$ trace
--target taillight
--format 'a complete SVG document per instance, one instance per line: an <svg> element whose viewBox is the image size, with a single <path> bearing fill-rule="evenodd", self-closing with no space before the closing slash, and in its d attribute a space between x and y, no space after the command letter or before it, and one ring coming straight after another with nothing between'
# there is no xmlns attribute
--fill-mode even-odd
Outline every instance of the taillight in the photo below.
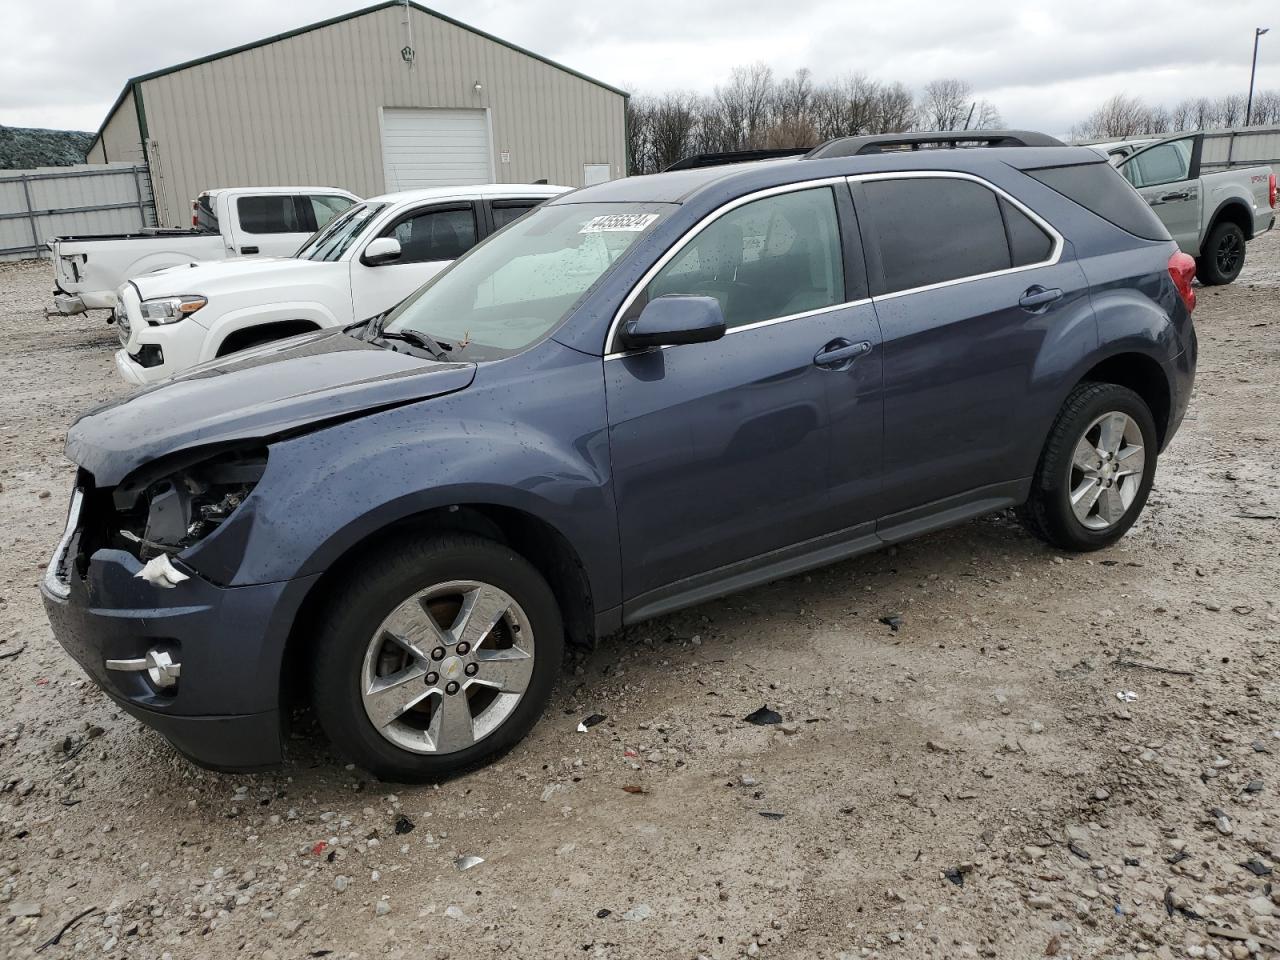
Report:
<svg viewBox="0 0 1280 960"><path fill-rule="evenodd" d="M1277 177L1275 173L1269 174L1269 204L1274 209L1277 205Z"/></svg>
<svg viewBox="0 0 1280 960"><path fill-rule="evenodd" d="M198 202L193 202L192 213L192 227L198 227Z"/></svg>
<svg viewBox="0 0 1280 960"><path fill-rule="evenodd" d="M1196 295L1192 287L1192 280L1195 274L1196 268L1195 260L1189 255L1181 251L1175 251L1170 257L1168 264L1168 272L1188 312L1193 311L1196 305Z"/></svg>

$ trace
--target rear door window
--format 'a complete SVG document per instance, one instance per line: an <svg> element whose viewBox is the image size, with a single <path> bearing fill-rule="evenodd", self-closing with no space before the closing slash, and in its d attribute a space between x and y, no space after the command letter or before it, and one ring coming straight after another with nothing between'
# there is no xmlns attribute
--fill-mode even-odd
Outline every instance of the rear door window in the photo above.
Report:
<svg viewBox="0 0 1280 960"><path fill-rule="evenodd" d="M254 234L309 233L308 224L299 211L295 196L288 194L272 194L268 195L250 195L237 198L237 213L241 228L244 232Z"/></svg>
<svg viewBox="0 0 1280 960"><path fill-rule="evenodd" d="M997 194L976 182L959 178L915 177L862 181L866 222L878 244L884 276L884 293L891 293L1008 269L1014 264Z"/></svg>
<svg viewBox="0 0 1280 960"><path fill-rule="evenodd" d="M493 230L498 231L544 201L540 199L529 199L527 200L496 200L491 202L491 211L493 222Z"/></svg>
<svg viewBox="0 0 1280 960"><path fill-rule="evenodd" d="M320 229L324 227L337 216L352 206L355 201L345 196L331 195L310 195L299 198L302 203L309 204L314 218L314 229Z"/></svg>
<svg viewBox="0 0 1280 960"><path fill-rule="evenodd" d="M841 304L845 299L842 249L834 195L828 186L794 191L753 201L726 213L700 232L654 277L631 310L636 313L649 299L670 294L714 296L720 303L728 329Z"/></svg>
<svg viewBox="0 0 1280 960"><path fill-rule="evenodd" d="M414 213L402 219L381 235L395 237L401 245L401 257L393 262L400 264L454 260L477 243L477 231L474 205L468 203L425 209Z"/></svg>

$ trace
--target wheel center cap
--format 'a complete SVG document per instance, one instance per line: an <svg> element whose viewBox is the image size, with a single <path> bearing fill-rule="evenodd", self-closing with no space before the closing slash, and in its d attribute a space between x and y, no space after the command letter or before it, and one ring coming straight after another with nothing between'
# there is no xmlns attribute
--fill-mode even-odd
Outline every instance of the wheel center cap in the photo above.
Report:
<svg viewBox="0 0 1280 960"><path fill-rule="evenodd" d="M462 659L456 656L450 656L441 663L440 669L440 673L443 678L447 680L459 680L463 677L464 671L464 664Z"/></svg>

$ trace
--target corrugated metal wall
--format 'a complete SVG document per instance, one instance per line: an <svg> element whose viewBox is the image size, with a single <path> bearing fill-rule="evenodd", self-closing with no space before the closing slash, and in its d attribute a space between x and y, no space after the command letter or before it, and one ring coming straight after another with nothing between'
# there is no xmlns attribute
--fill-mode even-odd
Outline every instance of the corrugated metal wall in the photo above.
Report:
<svg viewBox="0 0 1280 960"><path fill-rule="evenodd" d="M124 162L133 163L144 163L136 108L132 92L126 94L117 110L112 114L102 132L102 137L96 141L86 157L90 163Z"/></svg>
<svg viewBox="0 0 1280 960"><path fill-rule="evenodd" d="M380 119L381 107L487 108L490 114L498 182L548 181L581 186L584 163L610 163L615 177L625 175L624 97L537 59L418 10L410 10L415 61L411 70L399 53L410 42L403 9L394 6L147 81L140 85L151 144L152 177L165 224L178 225L188 217L190 198L211 187L296 184L341 186L365 197L384 191ZM134 112L123 104L117 114Z"/></svg>
<svg viewBox="0 0 1280 960"><path fill-rule="evenodd" d="M1223 169L1230 167L1261 165L1280 165L1280 126L1239 128L1235 130L1211 131L1206 133L1202 150L1202 166L1208 170Z"/></svg>
<svg viewBox="0 0 1280 960"><path fill-rule="evenodd" d="M93 164L20 170L0 170L0 261L47 255L43 243L51 237L75 234L131 232L155 223L146 171L140 164L120 163L107 165Z"/></svg>

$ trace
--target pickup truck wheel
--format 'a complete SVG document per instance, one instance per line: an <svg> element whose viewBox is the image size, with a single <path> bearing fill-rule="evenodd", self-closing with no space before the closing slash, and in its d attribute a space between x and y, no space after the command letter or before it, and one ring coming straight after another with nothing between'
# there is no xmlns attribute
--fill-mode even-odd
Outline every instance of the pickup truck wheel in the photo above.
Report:
<svg viewBox="0 0 1280 960"><path fill-rule="evenodd" d="M1245 258L1245 235L1237 224L1224 220L1213 228L1197 261L1197 280L1206 285L1223 285L1233 282L1242 270Z"/></svg>
<svg viewBox="0 0 1280 960"><path fill-rule="evenodd" d="M1134 391L1116 384L1086 383L1076 386L1063 405L1043 449L1028 502L1017 512L1029 530L1050 544L1071 551L1092 551L1112 545L1128 531L1143 509L1155 475L1158 448L1157 431L1149 407Z"/></svg>
<svg viewBox="0 0 1280 960"><path fill-rule="evenodd" d="M405 782L431 781L469 769L509 749L532 729L549 698L563 657L563 626L553 592L534 566L506 546L474 536L442 536L420 541L405 541L360 571L327 601L311 669L312 705L324 730L337 749L382 779Z"/></svg>

